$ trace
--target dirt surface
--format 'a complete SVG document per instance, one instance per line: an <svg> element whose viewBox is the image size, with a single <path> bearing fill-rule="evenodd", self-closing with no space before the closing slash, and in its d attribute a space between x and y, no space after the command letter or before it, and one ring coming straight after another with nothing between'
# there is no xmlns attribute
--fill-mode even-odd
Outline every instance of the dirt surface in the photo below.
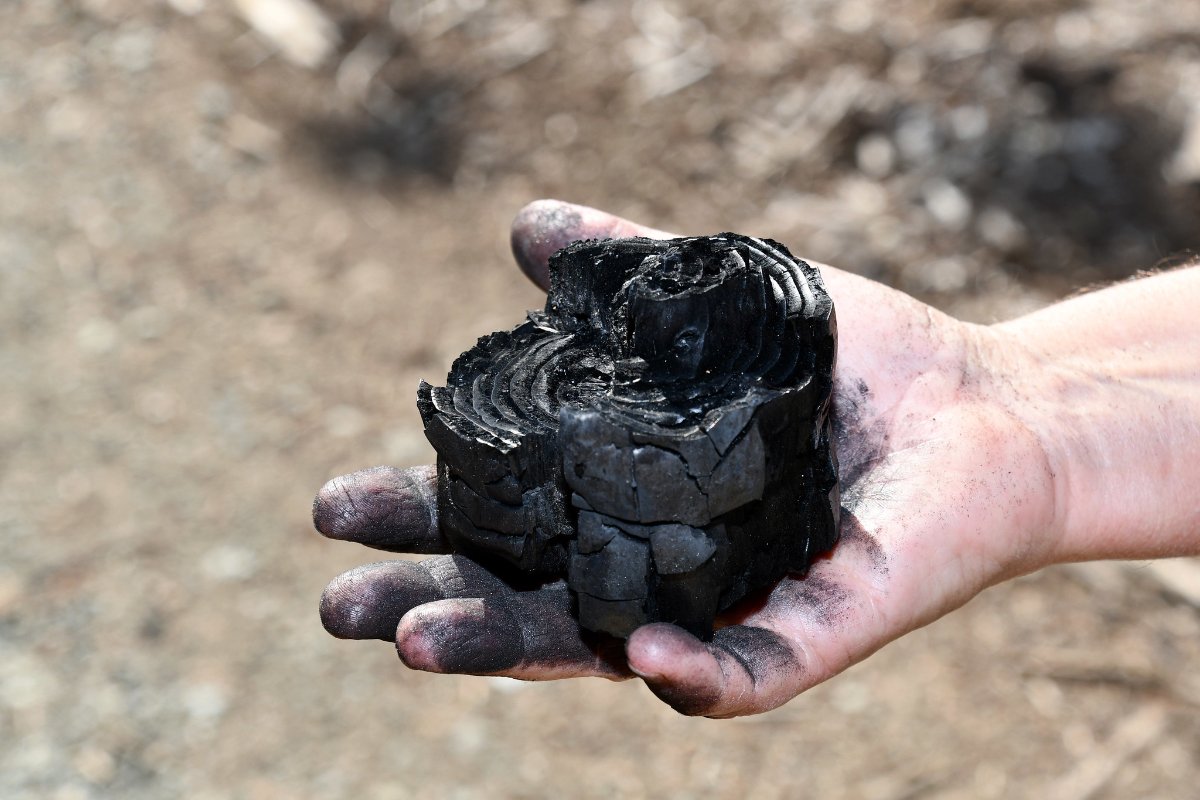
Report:
<svg viewBox="0 0 1200 800"><path fill-rule="evenodd" d="M732 230L782 239L796 252L883 280L976 322L1013 317L1090 282L1118 279L1196 245L1200 136L1200 3L1061 0L622 2L436 0L324 2L322 16L269 40L261 0L13 0L0 4L0 702L0 796L7 798L419 798L532 797L1187 798L1200 783L1200 615L1140 566L1057 568L1005 585L769 715L725 722L680 718L635 682L523 683L408 673L385 644L334 641L319 626L316 599L333 574L377 556L311 532L310 498L327 477L364 466L427 461L413 396L418 378L441 379L455 354L542 301L511 265L506 226L521 204L544 195L585 202L687 234Z"/></svg>

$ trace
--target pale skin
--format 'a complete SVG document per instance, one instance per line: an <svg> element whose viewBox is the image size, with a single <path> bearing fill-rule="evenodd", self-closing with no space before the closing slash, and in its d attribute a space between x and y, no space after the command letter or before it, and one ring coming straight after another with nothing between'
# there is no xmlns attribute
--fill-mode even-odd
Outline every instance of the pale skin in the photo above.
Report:
<svg viewBox="0 0 1200 800"><path fill-rule="evenodd" d="M368 565L334 579L321 600L322 621L335 637L392 639L406 666L436 672L504 675L531 680L589 676L642 679L657 696L683 714L728 717L765 712L841 672L893 640L959 607L989 586L1055 563L1095 559L1166 557L1200 552L1200 266L1180 269L1086 294L1015 320L991 326L966 324L881 284L823 265L821 271L836 308L840 335L833 400L844 504L841 540L828 557L725 615L712 642L703 642L669 623L646 624L623 642L579 633L564 586L514 589L460 555L441 555L422 562L390 561ZM437 529L432 467L406 469L376 468L333 479L318 493L313 516L322 534L390 551L436 553L447 551ZM544 289L549 255L574 239L670 235L585 207L541 200L521 211L513 225L513 251L526 274Z"/></svg>

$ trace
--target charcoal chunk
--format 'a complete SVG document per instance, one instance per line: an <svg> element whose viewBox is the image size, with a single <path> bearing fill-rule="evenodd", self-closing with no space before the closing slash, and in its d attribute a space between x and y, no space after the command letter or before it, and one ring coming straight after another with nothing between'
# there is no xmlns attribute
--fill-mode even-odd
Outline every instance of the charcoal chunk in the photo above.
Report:
<svg viewBox="0 0 1200 800"><path fill-rule="evenodd" d="M588 511L580 511L578 519L578 533L575 544L578 552L584 554L590 554L598 552L622 531L619 528L611 524L612 520L608 520L602 515Z"/></svg>
<svg viewBox="0 0 1200 800"><path fill-rule="evenodd" d="M647 581L650 559L649 548L646 542L617 534L596 553L589 555L577 552L571 558L568 576L569 585L579 591L604 600L627 600L644 599L648 593Z"/></svg>
<svg viewBox="0 0 1200 800"><path fill-rule="evenodd" d="M675 520L691 524L703 524L709 520L707 498L695 481L690 479L686 465L678 454L665 449L651 446L633 448L634 471L637 488L637 521L645 523L669 521ZM668 486L672 487L672 491L666 492L661 489Z"/></svg>
<svg viewBox="0 0 1200 800"><path fill-rule="evenodd" d="M654 563L657 571L661 575L677 575L695 571L715 554L717 548L716 544L703 530L685 525L670 524L658 527L650 537Z"/></svg>
<svg viewBox="0 0 1200 800"><path fill-rule="evenodd" d="M440 522L449 543L491 569L529 581L567 579L582 627L623 637L645 621L670 621L708 638L715 614L791 572L800 572L837 541L840 494L828 412L837 339L834 310L818 271L772 240L728 234L672 240L629 239L576 242L552 256L548 302L514 330L487 335L454 362L444 388L422 383L417 398L427 437L438 453Z"/></svg>
<svg viewBox="0 0 1200 800"><path fill-rule="evenodd" d="M641 624L651 621L646 611L645 600L614 601L597 598L585 593L577 593L577 612L580 620L589 620L591 629L605 632L615 636L626 637Z"/></svg>

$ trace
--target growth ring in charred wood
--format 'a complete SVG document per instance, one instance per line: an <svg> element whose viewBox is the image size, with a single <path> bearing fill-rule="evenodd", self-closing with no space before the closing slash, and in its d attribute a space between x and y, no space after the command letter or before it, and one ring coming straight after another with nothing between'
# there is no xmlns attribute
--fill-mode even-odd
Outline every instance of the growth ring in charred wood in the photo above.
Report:
<svg viewBox="0 0 1200 800"><path fill-rule="evenodd" d="M633 239L576 242L555 254L550 261L551 287L546 305L513 330L487 335L455 361L443 388L421 383L417 400L428 438L438 453L438 506L442 530L456 549L515 581L529 583L565 578L576 597L579 622L586 628L624 637L646 621L671 621L707 639L716 614L753 592L807 566L836 542L840 492L829 407L836 343L835 313L818 271L773 241L726 233L715 236L667 240Z"/></svg>

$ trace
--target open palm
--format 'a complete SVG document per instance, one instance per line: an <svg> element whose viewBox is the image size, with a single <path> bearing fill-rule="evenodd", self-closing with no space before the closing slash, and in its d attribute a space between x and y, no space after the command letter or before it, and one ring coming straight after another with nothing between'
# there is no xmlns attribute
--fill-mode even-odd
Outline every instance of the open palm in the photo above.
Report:
<svg viewBox="0 0 1200 800"><path fill-rule="evenodd" d="M987 586L1045 564L1056 522L1053 478L1039 441L997 397L1013 398L1003 331L959 322L883 285L823 265L822 272L839 320L839 349L834 385L834 418L844 506L840 541L828 557L818 559L804 576L786 577L772 590L727 612L712 642L702 642L676 626L660 622L639 628L625 643L581 632L570 613L570 594L563 583L526 590L511 587L462 555L439 555L421 562L391 561L367 565L334 579L321 599L322 622L336 637L394 639L403 662L416 669L543 679L590 675L642 678L657 695L682 713L724 717L766 711L836 674L894 639L958 607ZM437 553L448 550L437 529L433 468L396 469L381 467L334 479L321 490L314 507L315 524L324 535L391 551ZM524 209L513 225L513 249L523 270L545 288L549 255L574 239L669 235L584 207L543 200Z"/></svg>

